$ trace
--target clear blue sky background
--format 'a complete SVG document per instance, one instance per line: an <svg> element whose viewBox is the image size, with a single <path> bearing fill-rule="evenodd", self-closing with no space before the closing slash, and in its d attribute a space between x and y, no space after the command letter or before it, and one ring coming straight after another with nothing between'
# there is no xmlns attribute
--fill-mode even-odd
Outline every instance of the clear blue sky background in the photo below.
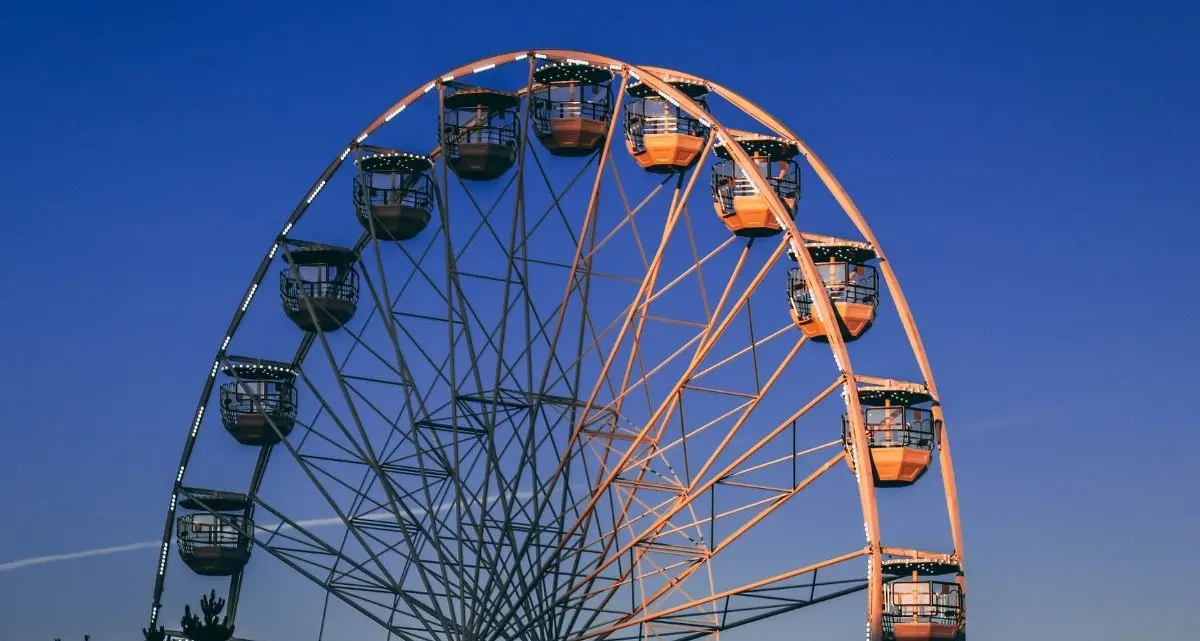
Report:
<svg viewBox="0 0 1200 641"><path fill-rule="evenodd" d="M1061 2L683 3L346 3L5 3L0 12L0 366L0 561L155 539L192 407L214 349L264 247L313 177L358 129L413 86L448 68L497 52L543 45L590 50L627 60L681 68L723 83L759 102L806 137L848 187L891 251L921 327L952 419L971 584L973 638L1128 640L1192 636L1200 575L1194 367L1200 354L1196 340L1200 122L1200 14L1188 2ZM0 641L41 641L91 632L97 641L131 639L148 614L154 551L141 551L0 573ZM287 618L289 593L252 624L261 639L314 638L316 631L264 623ZM763 628L778 639L822 637L802 614Z"/></svg>

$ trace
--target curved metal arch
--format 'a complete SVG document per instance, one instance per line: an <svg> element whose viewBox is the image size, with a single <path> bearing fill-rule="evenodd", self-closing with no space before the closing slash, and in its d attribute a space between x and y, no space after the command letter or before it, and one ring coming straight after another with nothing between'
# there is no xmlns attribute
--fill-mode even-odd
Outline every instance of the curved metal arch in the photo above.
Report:
<svg viewBox="0 0 1200 641"><path fill-rule="evenodd" d="M961 564L963 545L955 476L940 398L930 362L912 312L891 263L877 238L854 201L832 172L806 142L785 125L752 102L723 86L692 75L665 68L647 67L651 71L706 83L710 89L779 135L795 142L812 168L866 241L875 249L881 270L914 355L928 389L935 400L934 410L942 425L939 434L941 446L939 457L952 531L952 540Z"/></svg>
<svg viewBox="0 0 1200 641"><path fill-rule="evenodd" d="M822 181L861 235L875 249L880 268L916 361L930 393L934 398L934 413L940 424L938 433L939 447L939 461L953 544L961 569L965 570L961 522L957 487L944 413L932 368L912 312L894 269L881 244L853 199L827 166L805 141L789 128L756 104L724 86L693 75L662 67L645 67L654 73L704 83L714 92L775 133L796 143L809 165ZM794 234L794 225L781 222ZM781 214L772 206L772 210L778 219ZM960 570L959 582L966 582ZM760 191L765 187L756 183ZM776 200L772 192L770 201Z"/></svg>
<svg viewBox="0 0 1200 641"><path fill-rule="evenodd" d="M533 51L496 56L457 68L418 87L387 109L362 131L327 165L292 212L260 263L227 328L222 342L216 353L213 366L204 385L183 450L173 486L160 549L149 626L155 628L160 607L175 520L177 498L216 378L220 362L284 239L356 146L422 96L431 91L441 82L449 81L467 72L478 73L492 69L503 63L519 61L538 54ZM269 464L270 448L264 448L258 459L248 495L253 499ZM297 366L302 363L314 340L313 334L305 334L294 355L292 365ZM240 579L240 573L231 580L231 594L236 592ZM356 246L361 245L368 234L362 234ZM236 612L236 605L230 600L231 614Z"/></svg>
<svg viewBox="0 0 1200 641"><path fill-rule="evenodd" d="M894 273L860 212L829 170L802 140L766 112L735 92L700 77L657 67L641 67L594 54L565 50L549 49L501 54L463 65L416 88L379 115L333 159L294 209L261 262L229 324L207 378L183 450L164 527L150 621L152 628L157 621L175 518L177 497L215 381L218 366L282 242L354 148L416 101L445 82L532 57L554 61L582 61L620 71L644 82L694 116L710 124L713 131L727 141L735 162L748 167L753 163L727 128L659 76L666 75L696 79L777 134L795 141L812 167L866 239L876 247L888 286L892 290L903 324L931 392L937 397L931 370L912 316ZM843 394L851 418L855 455L855 474L862 505L869 563L868 640L875 641L882 636L881 614L882 606L881 546L874 484L859 471L870 469L869 450L848 350L834 323L824 324L837 367L844 377ZM817 283L817 270L798 230L781 201L756 172L747 172L761 193L766 194L769 207L787 234L806 277ZM961 539L948 446L943 437L942 463L948 499L954 496L951 521L956 548L961 558ZM263 448L251 479L250 496L254 496L269 463L270 448ZM813 297L819 319L835 317L829 296L822 288L820 296ZM305 333L293 358L293 366L301 364L316 337ZM240 575L231 580L231 594L236 593Z"/></svg>

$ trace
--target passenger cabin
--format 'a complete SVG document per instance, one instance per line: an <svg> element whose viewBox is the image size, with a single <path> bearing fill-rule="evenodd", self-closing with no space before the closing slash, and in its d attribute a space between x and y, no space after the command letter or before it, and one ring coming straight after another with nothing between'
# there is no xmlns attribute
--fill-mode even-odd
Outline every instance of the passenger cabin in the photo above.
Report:
<svg viewBox="0 0 1200 641"><path fill-rule="evenodd" d="M860 379L858 394L870 451L875 486L881 488L906 486L915 483L930 467L933 453L936 449L940 422L934 416L930 406L934 399L921 384L892 381L864 385ZM849 415L843 415L843 440L849 454L848 461L853 467L853 445Z"/></svg>
<svg viewBox="0 0 1200 641"><path fill-rule="evenodd" d="M884 586L883 620L885 636L893 641L953 641L961 638L965 631L965 598L961 567L953 557L936 558L903 558L884 561L883 570L885 576L892 577ZM957 575L951 580L945 575Z"/></svg>
<svg viewBox="0 0 1200 641"><path fill-rule="evenodd" d="M507 172L516 162L519 136L519 109L520 99L516 94L486 88L455 85L456 89L446 94L443 100L443 147L447 164L463 180L484 181L495 179Z"/></svg>
<svg viewBox="0 0 1200 641"><path fill-rule="evenodd" d="M194 489L183 489L177 505L188 512L177 518L176 537L180 557L191 570L202 576L231 576L242 570L250 558L254 526L247 513L252 501L246 495L228 492Z"/></svg>
<svg viewBox="0 0 1200 641"><path fill-rule="evenodd" d="M613 74L607 69L576 63L557 63L544 66L534 72L533 78L536 83L532 90L532 124L537 140L555 156L572 157L585 156L600 148L606 140L612 111L611 82Z"/></svg>
<svg viewBox="0 0 1200 641"><path fill-rule="evenodd" d="M285 313L299 328L307 332L327 332L340 329L351 319L356 311L359 293L358 274L353 265L359 257L354 250L318 244L288 241L295 248L286 250L284 257L289 264L280 274L281 297Z"/></svg>
<svg viewBox="0 0 1200 641"><path fill-rule="evenodd" d="M789 217L794 218L800 194L800 180L799 165L792 159L800 153L797 145L791 142L766 136L739 137L737 141L753 162L753 167L743 167L734 161L727 144L714 145L714 152L721 160L712 167L712 191L714 207L721 220L731 232L740 237L767 237L779 234L783 228L770 209L767 198L752 181L749 172L757 172L781 200Z"/></svg>
<svg viewBox="0 0 1200 641"><path fill-rule="evenodd" d="M375 238L398 241L412 239L426 228L430 220L435 197L434 185L429 172L433 165L429 156L400 152L384 152L361 157L356 160L358 172L355 178L353 195L358 220Z"/></svg>
<svg viewBox="0 0 1200 641"><path fill-rule="evenodd" d="M645 84L640 82L627 86L627 92L632 98L625 111L626 144L630 153L644 170L654 173L669 174L684 172L695 163L710 133L710 128ZM670 81L671 85L707 110L705 96L708 90L704 85L681 81Z"/></svg>
<svg viewBox="0 0 1200 641"><path fill-rule="evenodd" d="M868 243L830 238L813 239L805 238L805 245L815 265L836 314L837 329L845 342L853 341L865 334L875 321L879 300L878 274L873 262L877 255ZM798 328L812 341L828 342L828 328L815 312L813 293L797 265L788 271L788 297L791 315ZM790 247L788 253L794 261L798 258Z"/></svg>
<svg viewBox="0 0 1200 641"><path fill-rule="evenodd" d="M262 360L231 357L232 362L224 367L224 372L231 380L223 384L219 391L220 412L223 424L228 432L241 444L255 446L275 445L294 429L297 408L295 384L295 372L289 365Z"/></svg>

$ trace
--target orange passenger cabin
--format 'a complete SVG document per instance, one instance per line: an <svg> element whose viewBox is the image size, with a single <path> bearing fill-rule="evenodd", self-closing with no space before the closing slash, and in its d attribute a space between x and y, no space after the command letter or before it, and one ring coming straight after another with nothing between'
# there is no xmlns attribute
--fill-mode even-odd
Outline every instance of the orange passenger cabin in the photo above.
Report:
<svg viewBox="0 0 1200 641"><path fill-rule="evenodd" d="M532 127L539 142L555 156L570 157L586 156L600 148L606 140L611 119L612 101L610 87L613 74L610 70L583 64L566 62L542 66L533 75L535 84L532 90Z"/></svg>
<svg viewBox="0 0 1200 641"><path fill-rule="evenodd" d="M427 227L430 220L435 196L434 185L428 171L432 168L432 160L425 155L397 152L384 152L361 157L356 160L358 170L354 184L354 202L358 221L375 239L399 241L412 239Z"/></svg>
<svg viewBox="0 0 1200 641"><path fill-rule="evenodd" d="M714 207L721 220L731 232L740 237L767 237L779 234L782 230L780 223L770 208L768 200L751 179L749 171L760 175L782 203L789 218L794 218L800 194L800 177L799 166L793 159L800 151L793 142L765 136L738 138L738 142L751 160L753 167L743 167L734 161L727 145L721 144L714 146L714 152L721 160L712 167L712 190Z"/></svg>
<svg viewBox="0 0 1200 641"><path fill-rule="evenodd" d="M844 341L853 341L863 336L875 321L879 299L878 274L873 262L877 255L867 243L834 239L811 241L805 239L805 245L814 263L836 315L831 324L836 322L836 328L828 326L817 314L812 291L799 266L790 269L788 275L790 313L797 327L811 340L828 343L830 330L839 332ZM789 249L789 256L796 260L794 252Z"/></svg>
<svg viewBox="0 0 1200 641"><path fill-rule="evenodd" d="M953 641L962 639L965 631L965 609L963 583L959 580L936 580L928 577L959 570L955 568L926 572L914 568L909 572L910 561L898 563L885 562L884 575L905 577L887 582L884 587L883 619L885 638L895 641Z"/></svg>
<svg viewBox="0 0 1200 641"><path fill-rule="evenodd" d="M916 482L930 468L933 452L937 449L939 423L929 406L933 401L932 396L919 385L907 383L893 387L883 386L860 387L858 394L870 452L875 486L883 488L908 486ZM843 415L843 439L849 455L848 461L853 468L853 445L849 415Z"/></svg>
<svg viewBox="0 0 1200 641"><path fill-rule="evenodd" d="M442 143L447 164L463 180L482 181L492 180L506 173L515 163L518 151L520 98L516 94L487 88L461 86L446 95L443 100L443 134Z"/></svg>
<svg viewBox="0 0 1200 641"><path fill-rule="evenodd" d="M232 380L222 385L219 391L219 400L222 423L231 436L241 444L253 446L266 446L276 444L289 435L295 426L296 408L295 372L289 365L256 359L245 359L230 357L233 362L224 367L224 373Z"/></svg>
<svg viewBox="0 0 1200 641"><path fill-rule="evenodd" d="M625 110L626 145L630 153L643 169L652 173L669 174L684 172L695 163L703 149L711 128L643 83L628 85L627 92L632 98ZM670 81L671 85L707 111L707 104L704 98L708 91L705 85L682 81Z"/></svg>
<svg viewBox="0 0 1200 641"><path fill-rule="evenodd" d="M248 511L252 501L244 494L184 488L177 505L188 512L176 518L176 538L179 555L186 565L198 575L220 577L231 576L241 571L250 559L254 527Z"/></svg>
<svg viewBox="0 0 1200 641"><path fill-rule="evenodd" d="M353 265L359 259L356 251L350 249L297 241L288 241L295 248L286 250L284 257L289 264L280 274L281 297L285 314L301 329L307 332L330 332L341 328L353 317L357 307L359 291L358 274Z"/></svg>

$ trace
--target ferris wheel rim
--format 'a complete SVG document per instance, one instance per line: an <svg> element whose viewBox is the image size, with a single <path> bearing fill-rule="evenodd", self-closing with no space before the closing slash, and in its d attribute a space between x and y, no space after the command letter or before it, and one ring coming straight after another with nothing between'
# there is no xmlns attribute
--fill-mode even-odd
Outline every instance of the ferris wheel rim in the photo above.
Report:
<svg viewBox="0 0 1200 641"><path fill-rule="evenodd" d="M704 82L714 92L734 104L780 136L796 144L807 161L841 206L843 211L876 254L881 272L892 298L925 383L934 399L935 411L940 416L943 411L939 393L932 367L913 313L894 269L882 245L850 194L808 143L785 124L748 99L722 85L700 77L665 67L647 66L648 71ZM950 514L953 546L961 568L964 564L963 539L958 503L958 496L948 434L943 421L939 434L939 465L942 471L946 500Z"/></svg>
<svg viewBox="0 0 1200 641"><path fill-rule="evenodd" d="M289 233L349 155L372 134L440 84L529 58L544 59L550 62L581 62L606 66L651 86L687 112L695 106L686 94L671 87L662 77L681 77L704 85L788 141L795 143L812 168L816 170L866 240L876 251L927 385L936 402L937 394L926 355L906 300L875 236L849 196L807 144L771 115L737 93L702 77L653 66L639 66L596 54L560 49L532 49L487 57L458 67L421 85L382 112L343 149L317 178L288 218L259 265L228 326L223 341L217 351L183 449L167 516L151 618L152 626L157 620L175 513L184 474L212 394L219 364L230 356L226 351L279 249L285 245ZM844 387L851 415L858 415L857 386L849 355L841 336L830 330L830 341L839 370L843 373ZM772 211L787 232L794 253L807 257L802 234L786 213L786 208L765 185L758 185L767 195ZM882 556L873 484L856 474L858 487L868 489L870 501L863 500L865 512L869 502L875 524L867 528L868 548L876 566ZM715 139L721 136L738 162L749 163L745 153L736 142L734 130L723 127L713 115L695 110L691 115L710 120ZM294 368L304 361L315 337L306 332L299 342L291 364ZM266 459L259 459L248 496L253 497L266 469ZM943 452L943 474L952 474L947 447ZM956 553L961 560L961 545L955 532ZM876 568L871 574L872 581L879 581L880 572ZM828 297L819 296L829 310ZM843 193L848 205L837 195ZM877 605L869 605L870 610L877 611ZM957 528L957 516L951 520Z"/></svg>

